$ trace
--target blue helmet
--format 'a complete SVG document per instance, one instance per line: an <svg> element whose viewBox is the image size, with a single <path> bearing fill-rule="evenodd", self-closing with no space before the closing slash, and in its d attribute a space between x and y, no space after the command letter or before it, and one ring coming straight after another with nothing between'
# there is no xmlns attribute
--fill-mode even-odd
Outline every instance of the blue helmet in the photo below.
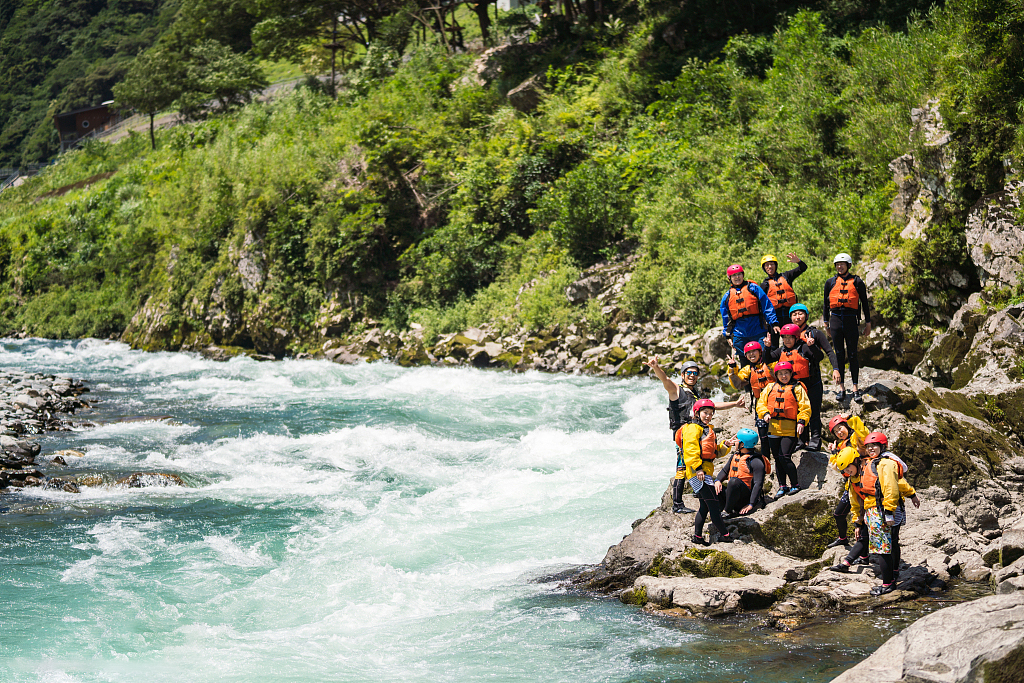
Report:
<svg viewBox="0 0 1024 683"><path fill-rule="evenodd" d="M789 308L789 313L791 314L795 311L803 311L810 318L809 310L807 306L801 303L798 303Z"/></svg>
<svg viewBox="0 0 1024 683"><path fill-rule="evenodd" d="M757 432L748 428L738 430L737 437L740 442L745 448L752 449L758 444L759 436Z"/></svg>

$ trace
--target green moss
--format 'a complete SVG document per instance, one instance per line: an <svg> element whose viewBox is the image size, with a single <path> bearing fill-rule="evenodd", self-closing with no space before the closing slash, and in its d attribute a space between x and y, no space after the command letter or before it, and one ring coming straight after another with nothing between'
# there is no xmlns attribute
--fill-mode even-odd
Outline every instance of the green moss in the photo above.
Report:
<svg viewBox="0 0 1024 683"><path fill-rule="evenodd" d="M983 666L983 674L982 679L987 683L1016 683L1021 680L1024 669L1024 645L1020 645L1000 660L993 662L986 662Z"/></svg>
<svg viewBox="0 0 1024 683"><path fill-rule="evenodd" d="M790 503L777 510L774 516L761 526L769 546L778 552L800 558L810 559L820 557L827 545L836 537L838 532L832 514L832 504L822 498L808 501Z"/></svg>
<svg viewBox="0 0 1024 683"><path fill-rule="evenodd" d="M641 586L632 590L632 603L638 606L644 606L648 601L648 595L645 587Z"/></svg>
<svg viewBox="0 0 1024 683"><path fill-rule="evenodd" d="M656 555L648 572L649 575L666 577L691 575L698 578L725 577L737 578L753 573L768 573L755 565L757 571L737 560L727 552L711 549L691 548L683 555L673 560L665 558L662 554Z"/></svg>
<svg viewBox="0 0 1024 683"><path fill-rule="evenodd" d="M1020 438L1024 438L1024 387L1011 392L997 396L977 396L975 400L987 421L1001 426L1011 431Z"/></svg>
<svg viewBox="0 0 1024 683"><path fill-rule="evenodd" d="M707 558L704 564L703 577L725 577L738 578L747 575L751 573L743 563L738 561L728 553L721 551L716 551L714 554Z"/></svg>
<svg viewBox="0 0 1024 683"><path fill-rule="evenodd" d="M899 412L905 415L916 422L924 422L928 414L927 406L914 393L897 387L893 389L893 393L898 397L900 403L894 407Z"/></svg>
<svg viewBox="0 0 1024 683"><path fill-rule="evenodd" d="M977 372L984 364L985 360L982 354L973 354L967 356L956 368L952 374L952 383L951 388L955 389L960 389L967 385L975 376Z"/></svg>
<svg viewBox="0 0 1024 683"><path fill-rule="evenodd" d="M685 556L694 559L703 560L716 552L716 550L704 548L691 548L686 551Z"/></svg>
<svg viewBox="0 0 1024 683"><path fill-rule="evenodd" d="M997 433L984 431L964 422L956 421L944 415L939 415L933 425L937 431L930 435L916 429L905 433L894 446L894 452L906 462L909 468L907 479L916 487L940 486L948 491L954 484L963 486L991 475L1002 463L1003 454L1012 452L1010 446L1005 437ZM988 472L981 472L971 459L972 455L981 458L987 465Z"/></svg>
<svg viewBox="0 0 1024 683"><path fill-rule="evenodd" d="M939 409L948 410L961 413L977 419L984 419L984 417L977 407L961 394L953 392L948 392L941 396L933 388L928 388L918 393L919 399L933 409Z"/></svg>

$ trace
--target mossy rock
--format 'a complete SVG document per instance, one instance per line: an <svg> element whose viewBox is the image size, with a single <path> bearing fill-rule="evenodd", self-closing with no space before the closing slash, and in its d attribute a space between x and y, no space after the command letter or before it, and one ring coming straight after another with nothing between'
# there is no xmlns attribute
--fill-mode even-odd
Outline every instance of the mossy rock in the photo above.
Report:
<svg viewBox="0 0 1024 683"><path fill-rule="evenodd" d="M691 575L698 578L723 577L736 578L746 576L752 573L764 573L759 566L755 572L726 552L712 549L691 548L683 555L675 559L669 559L660 554L655 557L648 572L652 576L668 577Z"/></svg>
<svg viewBox="0 0 1024 683"><path fill-rule="evenodd" d="M906 416L916 422L924 422L929 414L926 404L913 392L897 387L892 392L898 397L899 403L893 407L898 412Z"/></svg>
<svg viewBox="0 0 1024 683"><path fill-rule="evenodd" d="M429 356L422 345L418 343L403 348L398 352L395 358L395 362L402 367L414 367L418 366L429 365L431 361Z"/></svg>
<svg viewBox="0 0 1024 683"><path fill-rule="evenodd" d="M642 359L638 356L634 356L626 359L619 367L616 372L616 376L625 377L635 376L642 373L645 367Z"/></svg>
<svg viewBox="0 0 1024 683"><path fill-rule="evenodd" d="M605 364L620 363L626 359L628 355L626 351L618 346L610 348L605 357Z"/></svg>
<svg viewBox="0 0 1024 683"><path fill-rule="evenodd" d="M975 396L974 400L985 419L991 423L998 424L1016 434L1019 438L1024 439L1024 387L1014 391L996 396L986 395Z"/></svg>
<svg viewBox="0 0 1024 683"><path fill-rule="evenodd" d="M905 432L894 445L893 451L908 464L907 480L918 489L934 485L950 490L953 485L966 486L980 479L990 477L1001 466L1003 454L1011 452L1010 444L1001 434L981 430L965 422L955 421L947 416L939 414L933 424L937 433L926 434L918 429ZM982 472L969 456L979 456L987 465L988 472Z"/></svg>
<svg viewBox="0 0 1024 683"><path fill-rule="evenodd" d="M522 356L507 351L502 353L495 359L495 363L507 368L511 369L517 366L522 359Z"/></svg>
<svg viewBox="0 0 1024 683"><path fill-rule="evenodd" d="M951 388L955 390L964 388L976 375L978 370L984 365L986 360L983 354L979 353L975 353L967 356L956 368L952 374L952 379Z"/></svg>
<svg viewBox="0 0 1024 683"><path fill-rule="evenodd" d="M961 394L951 391L940 396L935 390L929 387L916 394L922 402L934 409L942 409L960 413L977 419L984 420L984 416L981 412L971 401Z"/></svg>
<svg viewBox="0 0 1024 683"><path fill-rule="evenodd" d="M821 557L827 546L839 534L832 515L833 503L820 497L800 502L790 503L777 510L771 519L761 525L765 540L771 548L780 553L804 559L813 559Z"/></svg>

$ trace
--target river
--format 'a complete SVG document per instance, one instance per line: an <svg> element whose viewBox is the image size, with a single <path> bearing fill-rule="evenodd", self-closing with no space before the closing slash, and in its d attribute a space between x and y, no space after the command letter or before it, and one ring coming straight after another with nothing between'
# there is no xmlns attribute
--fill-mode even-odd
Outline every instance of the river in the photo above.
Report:
<svg viewBox="0 0 1024 683"><path fill-rule="evenodd" d="M595 563L659 502L674 465L662 385L647 379L615 380L533 373L517 374L461 368L402 368L385 363L344 366L322 361L257 362L243 357L221 364L189 354L135 352L123 344L97 341L5 341L0 349L0 367L70 375L87 381L94 408L75 417L96 425L41 437L44 454L69 447L86 452L50 474L102 473L110 479L137 471L174 472L190 485L184 488L84 488L81 494L26 489L1 495L0 681L54 683L91 682L509 681L625 682L828 681L919 615L914 610L895 610L785 634L761 628L757 616L721 621L656 618L614 600L575 593L537 579L575 565Z"/></svg>

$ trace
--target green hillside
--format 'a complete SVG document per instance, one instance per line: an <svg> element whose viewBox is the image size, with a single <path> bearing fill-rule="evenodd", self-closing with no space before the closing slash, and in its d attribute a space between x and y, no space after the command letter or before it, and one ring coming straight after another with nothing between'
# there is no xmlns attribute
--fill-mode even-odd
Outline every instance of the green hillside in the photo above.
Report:
<svg viewBox="0 0 1024 683"><path fill-rule="evenodd" d="M721 3L650 2L605 2L606 17L551 17L530 30L530 42L493 57L484 83L474 79L476 52L448 54L430 32L410 32L401 56L390 33L349 70L337 101L315 86L226 115L160 132L153 152L147 136L134 135L120 144L90 143L21 188L0 193L1 328L49 337L121 335L147 348L198 348L213 343L280 354L319 350L327 336L359 329L365 318L381 319L398 330L416 321L435 334L493 320L506 329L538 329L600 315L593 307L569 305L562 291L586 266L603 259L639 254L625 297L628 314L643 320L661 311L680 315L691 330L714 323L726 263L756 264L762 253L798 252L814 274L797 282L797 292L814 307L835 251L848 251L858 258L906 249L888 217L895 190L888 162L922 144L910 138L910 110L936 98L954 140L956 186L946 226L912 254L910 280L937 288L941 271L965 263L962 212L1001 184L1004 157L1020 155L1020 105L1024 96L1024 10L1015 2L727 2L736 12L712 10ZM533 75L543 83L539 106L524 112L510 105L507 92ZM914 301L882 299L882 313L913 323ZM525 24L525 14L503 17L505 36Z"/></svg>

